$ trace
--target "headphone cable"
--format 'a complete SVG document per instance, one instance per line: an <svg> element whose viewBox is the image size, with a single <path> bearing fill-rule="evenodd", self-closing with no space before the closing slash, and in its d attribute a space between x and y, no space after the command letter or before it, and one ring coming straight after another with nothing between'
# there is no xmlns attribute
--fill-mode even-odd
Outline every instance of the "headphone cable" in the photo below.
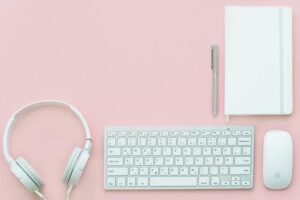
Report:
<svg viewBox="0 0 300 200"><path fill-rule="evenodd" d="M67 192L67 200L70 200L70 195L72 191L73 187L73 185L69 185Z"/></svg>
<svg viewBox="0 0 300 200"><path fill-rule="evenodd" d="M40 192L37 190L33 192L36 194L39 198L40 196L40 199L45 200L47 200L45 196Z"/></svg>
<svg viewBox="0 0 300 200"><path fill-rule="evenodd" d="M47 200L45 196L40 192L37 190L33 192L42 200ZM67 200L70 200L70 195L72 191L73 187L73 185L69 185L67 192Z"/></svg>

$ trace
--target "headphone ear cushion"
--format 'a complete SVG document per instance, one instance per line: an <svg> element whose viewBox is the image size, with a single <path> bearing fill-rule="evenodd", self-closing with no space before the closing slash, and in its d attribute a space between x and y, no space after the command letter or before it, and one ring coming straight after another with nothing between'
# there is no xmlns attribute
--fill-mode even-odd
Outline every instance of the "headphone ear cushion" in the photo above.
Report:
<svg viewBox="0 0 300 200"><path fill-rule="evenodd" d="M37 186L40 190L44 185L44 184L40 176L39 175L24 158L20 157L18 158L17 158L16 162L23 170L32 180Z"/></svg>
<svg viewBox="0 0 300 200"><path fill-rule="evenodd" d="M73 151L69 159L66 167L64 172L63 181L66 184L68 184L73 170L76 163L79 157L81 152L81 148L77 147L73 150Z"/></svg>
<svg viewBox="0 0 300 200"><path fill-rule="evenodd" d="M86 165L88 161L90 155L88 151L84 150L82 150L78 160L75 165L73 170L69 181L69 185L77 185L83 172Z"/></svg>
<svg viewBox="0 0 300 200"><path fill-rule="evenodd" d="M89 154L88 151L84 150L80 150L82 149L78 148L79 147L75 148L69 160L66 168L65 171L63 180L65 184L72 185L77 185L79 181L85 167L89 158Z"/></svg>
<svg viewBox="0 0 300 200"><path fill-rule="evenodd" d="M18 159L10 164L10 168L13 173L18 179L26 188L28 190L31 192L34 192L39 190L42 188L43 184L41 180L37 174L27 162L22 158L18 158ZM35 173L35 175L32 174ZM39 181L36 180L40 179L39 180ZM33 170L28 170L31 169Z"/></svg>

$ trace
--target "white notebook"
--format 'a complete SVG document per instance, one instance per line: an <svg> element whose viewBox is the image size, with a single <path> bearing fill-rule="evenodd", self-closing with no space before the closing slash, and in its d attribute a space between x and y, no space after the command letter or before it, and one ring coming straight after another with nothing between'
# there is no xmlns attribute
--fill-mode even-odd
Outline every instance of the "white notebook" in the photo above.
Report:
<svg viewBox="0 0 300 200"><path fill-rule="evenodd" d="M292 80L292 10L288 7L260 7L238 6L226 6L225 9L225 115L286 115L291 114L293 109Z"/></svg>

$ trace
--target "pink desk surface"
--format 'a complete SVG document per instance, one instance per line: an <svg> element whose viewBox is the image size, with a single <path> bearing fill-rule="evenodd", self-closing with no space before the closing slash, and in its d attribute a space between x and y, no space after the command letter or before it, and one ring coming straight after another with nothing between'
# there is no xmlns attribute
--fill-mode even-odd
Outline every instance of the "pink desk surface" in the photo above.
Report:
<svg viewBox="0 0 300 200"><path fill-rule="evenodd" d="M73 0L53 0L49 1L31 0L9 0L0 2L0 89L1 93L0 104L0 127L2 131L9 116L22 105L41 99L58 99L69 102L78 107L87 118L94 138L94 146L92 156L79 185L72 194L72 200L96 200L100 199L115 200L149 200L153 199L168 200L197 200L201 199L218 200L228 199L233 200L265 200L300 199L300 111L299 103L300 65L300 2L296 0L156 0L149 1L135 0L89 0L85 1ZM294 19L294 114L288 117L233 117L230 124L256 125L255 156L255 186L253 190L230 191L142 191L109 192L103 190L103 128L108 125L181 125L206 124L225 125L225 118L223 112L224 33L224 5L284 5L293 7ZM45 108L29 113L17 126L11 138L12 155L25 157L41 175L46 183L44 191L49 200L65 199L66 188L61 181L64 167L74 147L83 144L83 134L79 122L67 111L57 108ZM271 129L282 129L290 131L294 140L294 174L292 184L288 189L280 191L271 191L265 188L262 181L262 146L264 133ZM38 199L26 191L12 175L2 156L0 156L0 199L17 200ZM211 87L210 46L213 42L219 44L221 49L220 56L220 113L215 119L211 113Z"/></svg>

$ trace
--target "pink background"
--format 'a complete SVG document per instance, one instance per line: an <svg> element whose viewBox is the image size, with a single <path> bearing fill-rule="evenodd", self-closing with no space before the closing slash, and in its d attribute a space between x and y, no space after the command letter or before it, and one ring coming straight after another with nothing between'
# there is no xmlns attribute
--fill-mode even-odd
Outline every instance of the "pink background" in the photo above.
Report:
<svg viewBox="0 0 300 200"><path fill-rule="evenodd" d="M72 194L72 200L98 199L123 200L158 199L163 200L170 199L174 200L187 199L192 200L201 199L220 200L224 198L234 200L270 199L274 200L289 199L298 199L300 195L300 159L297 153L294 158L294 173L292 185L288 189L280 191L271 191L263 187L262 176L262 145L264 133L271 129L282 129L290 131L294 140L295 154L300 146L300 116L299 97L300 71L298 67L300 63L298 51L300 47L300 2L296 0L153 0L101 0L53 0L49 1L31 0L2 0L0 4L0 89L1 93L0 104L0 128L3 129L10 115L22 105L41 99L57 99L69 102L78 107L88 119L94 140L93 154L79 185ZM233 191L139 191L111 192L103 190L103 128L108 125L159 125L226 124L223 112L224 36L224 5L287 5L292 7L294 12L294 87L294 114L289 117L232 117L231 124L256 125L255 186L253 190ZM17 126L12 136L11 151L14 156L23 156L30 162L43 178L46 183L44 191L49 200L64 199L66 189L61 180L64 168L68 158L75 147L83 144L83 134L79 122L68 112L62 109L43 108L27 115ZM0 199L27 200L37 198L26 191L12 175L2 156L0 156ZM214 43L220 44L220 114L215 119L211 113L211 87L210 46Z"/></svg>

